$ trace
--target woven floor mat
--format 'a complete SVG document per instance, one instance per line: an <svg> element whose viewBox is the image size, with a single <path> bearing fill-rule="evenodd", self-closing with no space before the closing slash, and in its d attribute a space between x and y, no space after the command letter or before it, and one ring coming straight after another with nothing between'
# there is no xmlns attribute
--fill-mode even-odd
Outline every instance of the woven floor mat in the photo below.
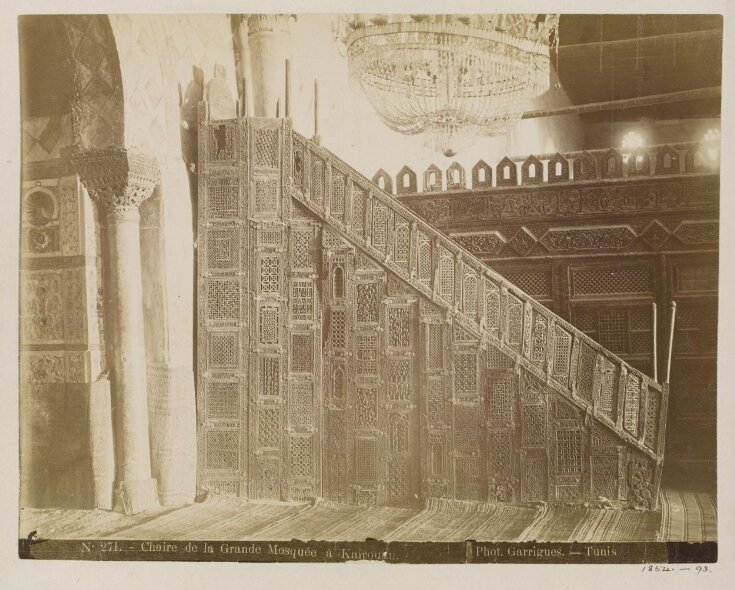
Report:
<svg viewBox="0 0 735 590"><path fill-rule="evenodd" d="M481 541L617 542L640 541L708 541L717 539L717 520L716 499L712 494L665 489L661 493L661 512L618 510L570 505L507 505L436 499L428 500L423 508L363 507L320 500L314 503L250 502L223 496L208 496L203 502L177 508L161 509L132 516L97 510L25 509L21 512L20 533L23 537L35 529L40 537L71 539L98 538L186 540L306 540L359 541L370 538L392 541L429 541L454 542L472 539Z"/></svg>

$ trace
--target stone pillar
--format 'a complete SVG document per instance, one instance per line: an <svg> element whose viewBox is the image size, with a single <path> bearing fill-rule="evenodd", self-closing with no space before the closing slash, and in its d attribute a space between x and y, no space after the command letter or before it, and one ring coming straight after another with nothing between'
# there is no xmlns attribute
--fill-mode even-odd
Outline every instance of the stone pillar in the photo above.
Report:
<svg viewBox="0 0 735 590"><path fill-rule="evenodd" d="M285 61L291 57L289 22L291 15L258 14L249 16L247 20L251 75L252 81L251 88L254 113L255 117L276 117L276 102L280 99L280 115L283 116L285 105Z"/></svg>
<svg viewBox="0 0 735 590"><path fill-rule="evenodd" d="M110 280L107 316L111 321L110 345L113 391L113 416L116 441L116 474L115 507L132 515L158 505L156 480L151 477L149 427L140 248L140 222L139 205L151 195L160 178L158 163L153 157L123 149L105 149L76 154L73 161L82 182L97 203L107 227L109 276Z"/></svg>

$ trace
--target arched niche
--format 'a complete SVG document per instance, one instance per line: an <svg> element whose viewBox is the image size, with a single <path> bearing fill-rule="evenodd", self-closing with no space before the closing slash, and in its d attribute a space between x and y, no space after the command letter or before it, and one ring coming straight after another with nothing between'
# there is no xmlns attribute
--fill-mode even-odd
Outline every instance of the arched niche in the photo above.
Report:
<svg viewBox="0 0 735 590"><path fill-rule="evenodd" d="M466 188L465 169L457 162L453 162L448 168L446 172L446 185L448 190L462 189Z"/></svg>
<svg viewBox="0 0 735 590"><path fill-rule="evenodd" d="M414 171L406 165L398 173L396 177L396 190L397 194L409 194L417 192L417 177Z"/></svg>
<svg viewBox="0 0 735 590"><path fill-rule="evenodd" d="M521 177L523 185L534 185L543 183L543 165L541 161L534 156L530 156L521 164Z"/></svg>
<svg viewBox="0 0 735 590"><path fill-rule="evenodd" d="M504 157L498 164L496 168L496 186L517 186L517 170L515 162L514 162L507 157Z"/></svg>
<svg viewBox="0 0 735 590"><path fill-rule="evenodd" d="M569 180L569 161L559 153L555 153L548 161L548 173L547 175L549 183L564 182Z"/></svg>
<svg viewBox="0 0 735 590"><path fill-rule="evenodd" d="M390 194L394 193L393 192L392 185L392 181L390 176L385 170L381 168L375 174L372 178L372 182L378 186L382 190Z"/></svg>
<svg viewBox="0 0 735 590"><path fill-rule="evenodd" d="M424 171L423 180L424 192L442 191L442 174L440 169L436 165L432 164Z"/></svg>
<svg viewBox="0 0 735 590"><path fill-rule="evenodd" d="M488 188L492 186L492 167L487 164L484 160L479 160L472 169L472 185L473 189Z"/></svg>

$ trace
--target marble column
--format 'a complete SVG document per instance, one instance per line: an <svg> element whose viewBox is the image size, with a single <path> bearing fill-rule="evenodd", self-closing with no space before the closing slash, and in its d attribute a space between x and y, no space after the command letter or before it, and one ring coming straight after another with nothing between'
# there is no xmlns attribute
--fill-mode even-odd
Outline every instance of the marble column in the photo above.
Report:
<svg viewBox="0 0 735 590"><path fill-rule="evenodd" d="M260 14L248 16L247 21L248 43L252 84L251 85L253 113L257 117L276 117L276 104L280 99L280 116L284 115L285 101L285 60L291 57L291 48L289 22L294 17L290 15Z"/></svg>
<svg viewBox="0 0 735 590"><path fill-rule="evenodd" d="M107 316L111 322L110 345L113 392L113 414L116 451L116 475L115 508L129 514L134 514L158 505L156 480L151 477L151 469L143 308L142 279L140 251L140 204L151 195L160 178L160 171L156 158L124 149L106 149L80 153L73 156L73 162L82 182L100 209L107 228L108 249L109 292Z"/></svg>

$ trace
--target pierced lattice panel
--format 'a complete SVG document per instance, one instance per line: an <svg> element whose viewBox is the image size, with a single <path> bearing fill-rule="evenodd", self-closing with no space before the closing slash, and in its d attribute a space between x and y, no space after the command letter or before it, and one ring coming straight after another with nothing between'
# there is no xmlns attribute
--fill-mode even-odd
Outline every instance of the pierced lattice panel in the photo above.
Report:
<svg viewBox="0 0 735 590"><path fill-rule="evenodd" d="M411 345L410 307L388 307L387 312L388 334L388 345L393 348L409 349Z"/></svg>
<svg viewBox="0 0 735 590"><path fill-rule="evenodd" d="M654 450L657 449L658 424L660 408L660 394L654 390L649 388L648 393L648 400L646 412L646 427L644 441L645 445Z"/></svg>
<svg viewBox="0 0 735 590"><path fill-rule="evenodd" d="M576 428L560 428L556 430L556 475L579 475L582 471L583 452L582 448L583 442L583 433L582 429Z"/></svg>
<svg viewBox="0 0 735 590"><path fill-rule="evenodd" d="M258 358L258 395L263 396L272 397L280 395L280 358L276 356L262 356Z"/></svg>
<svg viewBox="0 0 735 590"><path fill-rule="evenodd" d="M488 432L487 448L488 466L488 476L497 478L510 477L513 472L513 431L509 429L505 430L492 430Z"/></svg>
<svg viewBox="0 0 735 590"><path fill-rule="evenodd" d="M395 234L395 253L394 258L397 263L404 267L408 264L410 253L410 229L407 223L401 223L396 225Z"/></svg>
<svg viewBox="0 0 735 590"><path fill-rule="evenodd" d="M230 370L237 369L239 365L239 332L229 331L227 332L211 332L208 334L207 349L207 365L209 369L216 370Z"/></svg>
<svg viewBox="0 0 735 590"><path fill-rule="evenodd" d="M208 420L237 420L240 416L240 393L238 381L213 381L209 380L206 385L205 408L205 415Z"/></svg>
<svg viewBox="0 0 735 590"><path fill-rule="evenodd" d="M454 411L455 450L464 453L470 453L478 451L480 444L480 419L482 415L481 408L474 404L454 404Z"/></svg>
<svg viewBox="0 0 735 590"><path fill-rule="evenodd" d="M429 471L431 475L436 476L443 475L445 471L446 443L446 436L442 433L431 433L429 437Z"/></svg>
<svg viewBox="0 0 735 590"><path fill-rule="evenodd" d="M351 221L352 227L359 237L364 237L365 216L367 196L366 191L362 190L360 187L353 183L352 186L352 210Z"/></svg>
<svg viewBox="0 0 735 590"><path fill-rule="evenodd" d="M371 387L358 387L356 390L355 413L356 428L373 428L377 426L377 417L378 407L377 392L375 388Z"/></svg>
<svg viewBox="0 0 735 590"><path fill-rule="evenodd" d="M531 361L536 365L540 367L544 366L546 359L547 335L547 319L542 315L534 312L533 326L531 336Z"/></svg>
<svg viewBox="0 0 735 590"><path fill-rule="evenodd" d="M330 315L331 322L330 326L331 334L331 343L333 349L344 349L346 345L346 314L345 310L339 309L332 309Z"/></svg>
<svg viewBox="0 0 735 590"><path fill-rule="evenodd" d="M493 335L497 336L500 325L499 323L500 315L500 291L498 287L491 283L486 283L485 294L485 305L486 327Z"/></svg>
<svg viewBox="0 0 735 590"><path fill-rule="evenodd" d="M432 271L431 246L428 238L423 234L419 233L418 252L418 277L421 282L428 285L431 280Z"/></svg>
<svg viewBox="0 0 735 590"><path fill-rule="evenodd" d="M365 438L357 437L355 440L355 480L360 483L369 484L376 482L377 442L374 438Z"/></svg>
<svg viewBox="0 0 735 590"><path fill-rule="evenodd" d="M425 350L426 360L426 369L437 369L442 367L443 363L443 355L442 328L441 324L430 323L432 324L426 324L426 346Z"/></svg>
<svg viewBox="0 0 735 590"><path fill-rule="evenodd" d="M547 271L518 271L510 272L503 272L504 277L513 284L529 295L535 298L547 298L551 296L551 273Z"/></svg>
<svg viewBox="0 0 735 590"><path fill-rule="evenodd" d="M513 400L515 396L515 386L516 376L512 373L506 373L498 374L488 375L487 382L486 407L488 420L501 423L511 423L513 416Z"/></svg>
<svg viewBox="0 0 735 590"><path fill-rule="evenodd" d="M441 378L433 378L428 380L427 407L429 422L435 425L442 424L445 420L445 411L443 385Z"/></svg>
<svg viewBox="0 0 735 590"><path fill-rule="evenodd" d="M260 289L261 293L280 293L281 288L280 261L279 256L263 256L260 260Z"/></svg>
<svg viewBox="0 0 735 590"><path fill-rule="evenodd" d="M521 444L525 447L546 447L546 417L545 406L541 404L523 404L521 411Z"/></svg>
<svg viewBox="0 0 735 590"><path fill-rule="evenodd" d="M638 430L640 406L640 387L641 389L640 379L637 375L629 374L627 380L626 384L623 419L623 425L625 429L634 436L638 437Z"/></svg>
<svg viewBox="0 0 735 590"><path fill-rule="evenodd" d="M260 344L269 345L275 345L279 344L280 338L280 334L279 307L275 305L263 305L259 308L258 323L258 339Z"/></svg>
<svg viewBox="0 0 735 590"><path fill-rule="evenodd" d="M356 335L356 370L357 374L366 375L373 375L377 373L377 335L373 333L365 333Z"/></svg>
<svg viewBox="0 0 735 590"><path fill-rule="evenodd" d="M548 487L546 467L546 459L538 457L527 457L521 460L521 500L524 502L534 502L545 501L548 495L547 492Z"/></svg>
<svg viewBox="0 0 735 590"><path fill-rule="evenodd" d="M473 274L466 274L463 283L463 304L464 312L472 317L475 317L477 313L477 277Z"/></svg>
<svg viewBox="0 0 735 590"><path fill-rule="evenodd" d="M313 351L314 339L312 334L294 333L291 337L291 348L290 352L291 366L291 371L295 373L312 373L314 364Z"/></svg>
<svg viewBox="0 0 735 590"><path fill-rule="evenodd" d="M446 301L451 303L454 299L454 258L448 253L441 256L439 264L439 295Z"/></svg>
<svg viewBox="0 0 735 590"><path fill-rule="evenodd" d="M481 488L480 463L478 457L455 457L456 499L474 501L481 501Z"/></svg>
<svg viewBox="0 0 735 590"><path fill-rule="evenodd" d="M591 492L594 499L602 498L610 500L618 499L619 461L617 454L613 455L594 455L590 457L591 465L591 475L592 483Z"/></svg>
<svg viewBox="0 0 735 590"><path fill-rule="evenodd" d="M275 179L257 179L255 182L255 208L254 213L259 214L275 214L278 204L278 181Z"/></svg>
<svg viewBox="0 0 735 590"><path fill-rule="evenodd" d="M324 202L325 182L325 168L324 161L319 157L313 154L311 156L311 170L310 181L311 201L319 206L323 206Z"/></svg>
<svg viewBox="0 0 735 590"><path fill-rule="evenodd" d="M277 168L279 157L279 133L277 129L259 129L254 131L254 158L255 166L271 168Z"/></svg>
<svg viewBox="0 0 735 590"><path fill-rule="evenodd" d="M291 319L298 321L309 321L313 319L314 313L314 288L311 280L294 280L291 285Z"/></svg>
<svg viewBox="0 0 735 590"><path fill-rule="evenodd" d="M206 287L207 315L208 320L237 320L240 315L240 283L238 279L212 279L207 280Z"/></svg>
<svg viewBox="0 0 735 590"><path fill-rule="evenodd" d="M314 426L314 411L313 384L309 382L290 381L289 385L289 393L288 397L289 405L289 420L290 424L298 426Z"/></svg>
<svg viewBox="0 0 735 590"><path fill-rule="evenodd" d="M575 269L572 274L573 291L574 295L601 295L618 294L653 293L653 271L651 267L642 266L613 269Z"/></svg>
<svg viewBox="0 0 735 590"><path fill-rule="evenodd" d="M605 415L614 420L617 407L618 373L618 366L606 357L603 361L600 379L599 408Z"/></svg>
<svg viewBox="0 0 735 590"><path fill-rule="evenodd" d="M312 229L298 230L294 229L291 241L291 256L292 268L297 269L311 269L313 265L313 261L314 239Z"/></svg>
<svg viewBox="0 0 735 590"><path fill-rule="evenodd" d="M469 352L461 352L457 351L454 355L454 380L455 394L459 396L478 396L477 385L477 353L473 351Z"/></svg>
<svg viewBox="0 0 735 590"><path fill-rule="evenodd" d="M303 435L292 435L290 438L290 446L289 450L291 477L312 477L313 448L312 437Z"/></svg>
<svg viewBox="0 0 735 590"><path fill-rule="evenodd" d="M411 392L411 359L391 358L387 360L388 376L388 399L393 400L409 400Z"/></svg>
<svg viewBox="0 0 735 590"><path fill-rule="evenodd" d="M346 179L344 175L334 170L332 172L332 182L330 204L330 211L332 216L342 219L344 215L345 207L345 185Z"/></svg>
<svg viewBox="0 0 735 590"><path fill-rule="evenodd" d="M212 228L207 233L206 263L209 268L216 269L235 269L239 268L240 259L239 257L240 249L239 232L238 228Z"/></svg>
<svg viewBox="0 0 735 590"><path fill-rule="evenodd" d="M205 432L205 445L206 467L209 470L224 470L237 471L239 468L239 431L230 429L224 430L216 430L212 429Z"/></svg>
<svg viewBox="0 0 735 590"><path fill-rule="evenodd" d="M374 323L378 321L378 288L376 283L357 283L356 288L356 321L362 323Z"/></svg>
<svg viewBox="0 0 735 590"><path fill-rule="evenodd" d="M280 436L281 432L280 419L280 407L259 406L257 410L257 444L260 449L278 449L280 446Z"/></svg>
<svg viewBox="0 0 735 590"><path fill-rule="evenodd" d="M395 505L403 505L409 502L410 496L409 468L405 461L398 459L393 459L389 461L388 470L388 482L387 486L388 496L388 503Z"/></svg>
<svg viewBox="0 0 735 590"><path fill-rule="evenodd" d="M554 358L553 367L553 375L556 380L564 384L568 384L570 365L570 360L572 337L570 333L565 329L557 325L555 329Z"/></svg>
<svg viewBox="0 0 735 590"><path fill-rule="evenodd" d="M255 478L256 486L256 497L262 499L280 500L281 495L280 490L280 459L273 457L258 457L256 460L256 474Z"/></svg>
<svg viewBox="0 0 735 590"><path fill-rule="evenodd" d="M393 453L407 453L409 450L409 418L406 414L400 413L391 413L388 422L388 436L389 450Z"/></svg>
<svg viewBox="0 0 735 590"><path fill-rule="evenodd" d="M239 218L239 191L238 178L235 176L213 176L208 179L206 191L206 210L207 218L211 220L227 220Z"/></svg>
<svg viewBox="0 0 735 590"><path fill-rule="evenodd" d="M507 308L508 312L507 319L508 323L507 330L507 341L508 345L518 351L520 351L523 337L523 304L520 299L509 293L507 294Z"/></svg>
<svg viewBox="0 0 735 590"><path fill-rule="evenodd" d="M585 343L581 341L579 356L577 381L578 395L590 403L592 402L592 393L594 382L594 375L596 363L596 354L595 350Z"/></svg>

